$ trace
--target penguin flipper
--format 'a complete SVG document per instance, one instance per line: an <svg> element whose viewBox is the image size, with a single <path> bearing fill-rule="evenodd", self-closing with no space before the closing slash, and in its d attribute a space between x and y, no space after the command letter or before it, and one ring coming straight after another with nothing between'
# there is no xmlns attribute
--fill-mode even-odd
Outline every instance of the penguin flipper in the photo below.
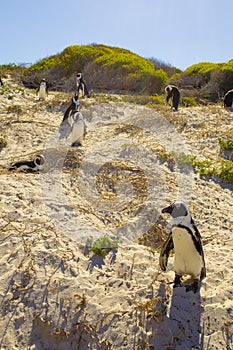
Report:
<svg viewBox="0 0 233 350"><path fill-rule="evenodd" d="M166 271L168 259L170 252L174 247L174 245L172 237L172 233L170 233L167 239L162 248L159 259L159 265L162 270L162 271Z"/></svg>
<svg viewBox="0 0 233 350"><path fill-rule="evenodd" d="M70 115L72 111L72 103L66 110L63 117L62 123L66 120L67 120Z"/></svg>
<svg viewBox="0 0 233 350"><path fill-rule="evenodd" d="M194 233L195 239L194 243L199 254L201 255L203 263L203 267L201 272L201 276L200 278L201 280L206 277L206 271L204 255L202 240L201 235L192 218L191 224L192 223L194 229Z"/></svg>
<svg viewBox="0 0 233 350"><path fill-rule="evenodd" d="M204 266L201 271L200 280L201 282L206 276L206 272L205 263ZM204 261L203 262L204 264Z"/></svg>

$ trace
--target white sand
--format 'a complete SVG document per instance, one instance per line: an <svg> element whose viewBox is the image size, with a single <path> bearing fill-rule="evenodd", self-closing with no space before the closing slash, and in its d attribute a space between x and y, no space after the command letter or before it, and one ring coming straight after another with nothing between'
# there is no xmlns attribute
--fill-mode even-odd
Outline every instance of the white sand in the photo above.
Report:
<svg viewBox="0 0 233 350"><path fill-rule="evenodd" d="M226 111L219 106L208 107L184 108L175 114L163 109L160 115L143 107L114 103L97 105L94 98L81 101L83 114L88 126L88 131L82 148L68 149L56 141L57 131L70 97L63 94L51 93L46 101L38 102L32 92L18 88L9 82L9 91L0 96L1 134L7 139L7 147L1 150L1 175L0 298L1 311L0 324L0 349L84 349L128 349L232 349L233 345L233 261L232 242L233 220L232 216L233 200L232 187L221 183L203 179L188 169L186 173L180 173L175 164L174 169L159 161L159 155L163 147L215 160L219 157L218 137L222 137L233 129L233 114ZM139 244L138 238L150 228L156 220L164 234L168 227L168 216L158 217L162 207L179 198L189 202L192 215L203 237L207 274L199 293L185 292L185 288L172 289L173 273L173 257L169 259L167 272L158 271L158 253L150 248ZM84 253L83 243L90 237L97 238L105 234L120 238L120 247L103 258ZM11 173L6 169L12 161L30 159L37 153L44 153L49 161L44 172L40 174ZM20 113L15 113L11 106L16 106ZM174 126L166 121L174 119Z"/></svg>

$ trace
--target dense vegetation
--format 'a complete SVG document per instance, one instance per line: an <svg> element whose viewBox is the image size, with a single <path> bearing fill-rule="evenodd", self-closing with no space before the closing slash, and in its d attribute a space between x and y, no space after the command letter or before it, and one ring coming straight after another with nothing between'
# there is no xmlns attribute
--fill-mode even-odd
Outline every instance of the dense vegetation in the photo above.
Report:
<svg viewBox="0 0 233 350"><path fill-rule="evenodd" d="M144 58L125 49L101 45L94 44L83 46L69 46L60 53L43 59L34 64L24 71L23 82L25 86L30 87L38 86L38 82L44 77L47 79L52 90L61 90L69 92L75 90L75 77L78 72L82 72L88 86L97 92L103 91L118 92L154 94L161 93L168 78L167 73L162 69L156 69L153 62L151 60Z"/></svg>
<svg viewBox="0 0 233 350"><path fill-rule="evenodd" d="M228 90L233 88L233 59L226 63L218 63L204 62L195 64L189 67L183 72L176 68L170 65L153 58L144 58L123 48L112 47L96 43L88 45L76 45L65 48L62 52L40 60L29 67L20 67L13 64L9 65L0 66L0 75L3 76L11 72L17 80L21 80L26 87L32 88L36 88L42 78L46 78L50 86L50 90L54 90L68 92L72 92L76 89L75 82L75 77L78 72L82 72L89 88L96 92L100 92L123 93L131 95L145 95L150 96L163 95L164 88L165 84L170 83L177 85L181 91L183 104L187 106L193 106L200 103L217 102L221 101L224 95Z"/></svg>
<svg viewBox="0 0 233 350"><path fill-rule="evenodd" d="M233 88L233 60L228 61L230 62L224 63L216 63L204 62L195 64L189 67L183 72L177 75L177 74L172 77L171 81L179 86L183 88L183 93L187 96L194 98L199 102L204 100L214 102L221 100L227 91Z"/></svg>

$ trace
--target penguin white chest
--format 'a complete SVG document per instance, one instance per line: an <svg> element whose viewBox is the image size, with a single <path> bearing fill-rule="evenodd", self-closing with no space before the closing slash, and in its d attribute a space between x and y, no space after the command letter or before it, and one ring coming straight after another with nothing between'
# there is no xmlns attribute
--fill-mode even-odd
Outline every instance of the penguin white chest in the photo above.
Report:
<svg viewBox="0 0 233 350"><path fill-rule="evenodd" d="M46 86L45 85L41 85L39 91L39 99L45 99L46 97Z"/></svg>
<svg viewBox="0 0 233 350"><path fill-rule="evenodd" d="M22 171L27 170L30 168L26 165L22 165L16 169L18 170L16 171Z"/></svg>
<svg viewBox="0 0 233 350"><path fill-rule="evenodd" d="M191 235L185 228L175 227L172 230L172 236L174 245L175 255L175 262L174 260L175 268L175 272L179 274L188 274L196 278L200 275L201 270L202 266L202 259L195 246Z"/></svg>
<svg viewBox="0 0 233 350"><path fill-rule="evenodd" d="M82 143L83 141L84 131L85 127L84 122L82 118L74 120L72 127L70 138L72 143L77 142L78 142Z"/></svg>

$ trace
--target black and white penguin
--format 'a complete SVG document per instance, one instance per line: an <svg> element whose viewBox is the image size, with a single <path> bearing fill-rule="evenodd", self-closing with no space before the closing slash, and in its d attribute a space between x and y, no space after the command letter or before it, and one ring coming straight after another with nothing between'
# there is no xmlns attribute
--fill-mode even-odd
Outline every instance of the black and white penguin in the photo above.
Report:
<svg viewBox="0 0 233 350"><path fill-rule="evenodd" d="M166 99L166 104L168 103L171 98L172 106L171 108L175 110L176 112L178 109L178 108L180 101L180 92L178 88L176 86L172 85L168 85L165 87Z"/></svg>
<svg viewBox="0 0 233 350"><path fill-rule="evenodd" d="M78 94L79 94L80 89L82 93L82 97L88 96L86 97L90 98L90 93L88 91L87 86L83 78L82 73L78 73L76 77L76 82Z"/></svg>
<svg viewBox="0 0 233 350"><path fill-rule="evenodd" d="M190 214L188 206L183 202L178 201L163 209L161 213L169 213L172 218L172 226L171 231L161 251L159 262L160 268L164 271L166 270L169 254L174 248L174 266L175 272L174 287L177 287L181 285L181 279L183 275L190 275L193 279L192 285L187 287L186 291L192 290L195 294L199 287L199 283L206 275L206 270L201 236Z"/></svg>
<svg viewBox="0 0 233 350"><path fill-rule="evenodd" d="M66 138L71 144L71 146L81 146L83 142L84 137L86 133L86 126L82 115L80 112L80 105L78 99L78 95L76 92L74 96L72 99L71 105L68 107L65 113L62 121L59 128L59 135L60 133L59 139L63 139Z"/></svg>
<svg viewBox="0 0 233 350"><path fill-rule="evenodd" d="M232 107L233 105L233 90L229 90L224 96L223 103L224 107L227 108Z"/></svg>
<svg viewBox="0 0 233 350"><path fill-rule="evenodd" d="M34 159L30 161L21 161L11 164L11 166L9 168L10 171L14 170L16 171L35 172L41 171L45 162L45 159L43 155L36 155Z"/></svg>
<svg viewBox="0 0 233 350"><path fill-rule="evenodd" d="M39 100L45 100L48 94L48 85L45 79L42 79L42 80L38 89L37 89Z"/></svg>

